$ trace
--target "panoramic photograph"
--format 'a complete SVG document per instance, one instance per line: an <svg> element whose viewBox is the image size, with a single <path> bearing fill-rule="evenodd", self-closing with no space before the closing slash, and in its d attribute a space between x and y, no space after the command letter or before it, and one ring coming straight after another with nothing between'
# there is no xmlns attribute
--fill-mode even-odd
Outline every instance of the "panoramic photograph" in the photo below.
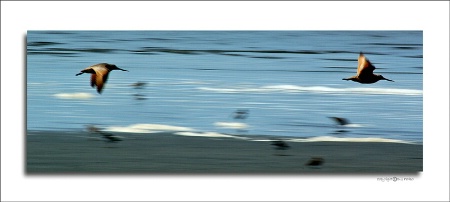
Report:
<svg viewBox="0 0 450 202"><path fill-rule="evenodd" d="M26 35L26 67L25 71L26 95L25 174L299 174L310 173L327 174L417 173L423 171L423 31L301 31L297 30L275 31L93 31L29 30Z"/></svg>

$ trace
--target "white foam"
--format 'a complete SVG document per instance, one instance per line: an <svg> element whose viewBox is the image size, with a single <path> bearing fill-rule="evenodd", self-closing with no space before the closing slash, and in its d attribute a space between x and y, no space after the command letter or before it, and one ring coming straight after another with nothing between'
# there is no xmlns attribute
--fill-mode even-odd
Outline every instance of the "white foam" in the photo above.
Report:
<svg viewBox="0 0 450 202"><path fill-rule="evenodd" d="M290 139L287 141L296 142L376 142L395 143L399 143L412 144L412 142L405 141L401 140L382 138L374 137L366 137L362 138L356 137L343 137L323 136L320 136L316 137L307 138L299 139Z"/></svg>
<svg viewBox="0 0 450 202"><path fill-rule="evenodd" d="M90 93L59 93L52 96L54 96L61 99L89 99L94 97L94 95Z"/></svg>
<svg viewBox="0 0 450 202"><path fill-rule="evenodd" d="M247 124L238 122L215 122L214 125L218 127L224 128L237 129L244 129L250 127Z"/></svg>
<svg viewBox="0 0 450 202"><path fill-rule="evenodd" d="M368 125L360 124L347 124L342 126L346 127L357 128L363 127L366 127Z"/></svg>
<svg viewBox="0 0 450 202"><path fill-rule="evenodd" d="M272 93L276 92L281 93L299 93L303 92L316 93L321 93L344 94L379 94L398 95L415 96L419 96L423 94L423 90L409 89L380 88L335 88L324 86L308 86L286 85L267 85L269 86L253 87L218 88L204 87L198 87L199 90L216 92L219 93Z"/></svg>
<svg viewBox="0 0 450 202"><path fill-rule="evenodd" d="M176 126L159 124L132 124L134 125L124 126L126 127L120 126L112 126L105 129L105 131L116 132L137 133L152 133L163 132L184 131L195 131L192 128Z"/></svg>
<svg viewBox="0 0 450 202"><path fill-rule="evenodd" d="M215 132L177 132L174 134L184 136L206 137L218 137L233 138L237 138L237 136L228 135Z"/></svg>
<svg viewBox="0 0 450 202"><path fill-rule="evenodd" d="M271 142L275 140L267 139L253 139L250 141L264 142Z"/></svg>

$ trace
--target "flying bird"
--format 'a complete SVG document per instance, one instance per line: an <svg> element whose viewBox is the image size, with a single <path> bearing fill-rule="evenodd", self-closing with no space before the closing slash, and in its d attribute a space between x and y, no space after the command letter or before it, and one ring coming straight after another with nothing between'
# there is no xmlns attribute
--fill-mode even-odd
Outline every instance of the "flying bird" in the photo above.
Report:
<svg viewBox="0 0 450 202"><path fill-rule="evenodd" d="M235 110L237 111L233 112L233 118L236 119L246 119L249 115L249 110L239 109L241 110Z"/></svg>
<svg viewBox="0 0 450 202"><path fill-rule="evenodd" d="M350 123L347 119L339 117L327 117L334 120L337 124L342 126L344 125L348 125Z"/></svg>
<svg viewBox="0 0 450 202"><path fill-rule="evenodd" d="M92 74L91 77L91 87L93 87L97 86L97 91L100 95L101 94L103 87L106 82L107 81L109 72L113 70L117 70L128 71L120 68L113 64L103 63L98 63L100 64L93 65L86 68L81 71L80 73L76 74L76 76L80 75L84 73L88 73Z"/></svg>
<svg viewBox="0 0 450 202"><path fill-rule="evenodd" d="M360 53L358 60L358 62L357 75L347 78L342 79L345 80L350 80L364 84L369 84L374 83L380 80L385 80L389 81L394 82L394 81L383 77L382 75L373 74L374 69L375 71L375 66L373 66L369 60L362 54L364 53Z"/></svg>
<svg viewBox="0 0 450 202"><path fill-rule="evenodd" d="M349 126L350 122L349 123L348 119L343 118L339 117L327 117L334 120L337 124L338 129L333 133L336 134L342 134L350 131L346 130L345 130L340 127L342 127Z"/></svg>

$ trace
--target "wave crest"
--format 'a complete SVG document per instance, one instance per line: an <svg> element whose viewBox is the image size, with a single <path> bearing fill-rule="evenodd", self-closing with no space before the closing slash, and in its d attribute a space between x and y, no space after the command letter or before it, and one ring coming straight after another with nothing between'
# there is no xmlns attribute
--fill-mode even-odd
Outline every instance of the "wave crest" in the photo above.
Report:
<svg viewBox="0 0 450 202"><path fill-rule="evenodd" d="M397 143L412 144L412 142L405 141L401 140L384 138L374 137L362 137L364 138L358 137L343 137L323 136L319 136L315 137L298 139L291 139L287 141L296 142L378 142L393 143Z"/></svg>
<svg viewBox="0 0 450 202"><path fill-rule="evenodd" d="M345 94L350 94L348 93L357 94L376 94L397 95L416 96L420 96L423 94L423 90L409 89L380 88L335 88L324 86L308 86L286 85L267 85L269 86L253 87L254 88L248 87L222 88L202 87L198 87L199 90L216 92L219 93L282 93L300 93L304 92L315 93Z"/></svg>
<svg viewBox="0 0 450 202"><path fill-rule="evenodd" d="M244 123L234 122L215 122L214 125L218 127L224 128L237 129L244 129L249 127L248 125Z"/></svg>
<svg viewBox="0 0 450 202"><path fill-rule="evenodd" d="M55 94L52 96L62 99L89 99L93 97L94 97L94 95L90 93L57 93L59 94Z"/></svg>
<svg viewBox="0 0 450 202"><path fill-rule="evenodd" d="M124 126L126 127L118 126L112 126L105 129L105 131L114 132L135 133L148 133L167 132L172 132L177 131L175 132L182 131L195 131L192 128L176 126L159 124L132 124L134 125Z"/></svg>

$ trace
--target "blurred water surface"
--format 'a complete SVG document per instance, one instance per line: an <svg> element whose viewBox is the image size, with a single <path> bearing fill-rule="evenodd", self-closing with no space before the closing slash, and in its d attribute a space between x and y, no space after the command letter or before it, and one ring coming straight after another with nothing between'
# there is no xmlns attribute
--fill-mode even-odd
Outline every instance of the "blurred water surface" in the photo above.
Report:
<svg viewBox="0 0 450 202"><path fill-rule="evenodd" d="M423 31L28 31L27 36L27 65L26 69L27 95L27 130L42 131L50 130L69 131L83 130L88 123L107 128L127 127L134 124L156 124L189 128L196 131L234 134L284 136L303 138L325 136L348 137L378 137L422 143L423 113ZM114 71L110 73L108 81L101 95L90 87L89 75L74 76L82 69L101 62L111 63L130 72ZM358 53L362 51L377 68L375 72L396 82L380 81L374 84L361 84L341 79L356 75ZM344 117L353 124L349 127L338 127L329 117ZM248 116L244 119L233 119L233 113L237 110L247 110Z"/></svg>

